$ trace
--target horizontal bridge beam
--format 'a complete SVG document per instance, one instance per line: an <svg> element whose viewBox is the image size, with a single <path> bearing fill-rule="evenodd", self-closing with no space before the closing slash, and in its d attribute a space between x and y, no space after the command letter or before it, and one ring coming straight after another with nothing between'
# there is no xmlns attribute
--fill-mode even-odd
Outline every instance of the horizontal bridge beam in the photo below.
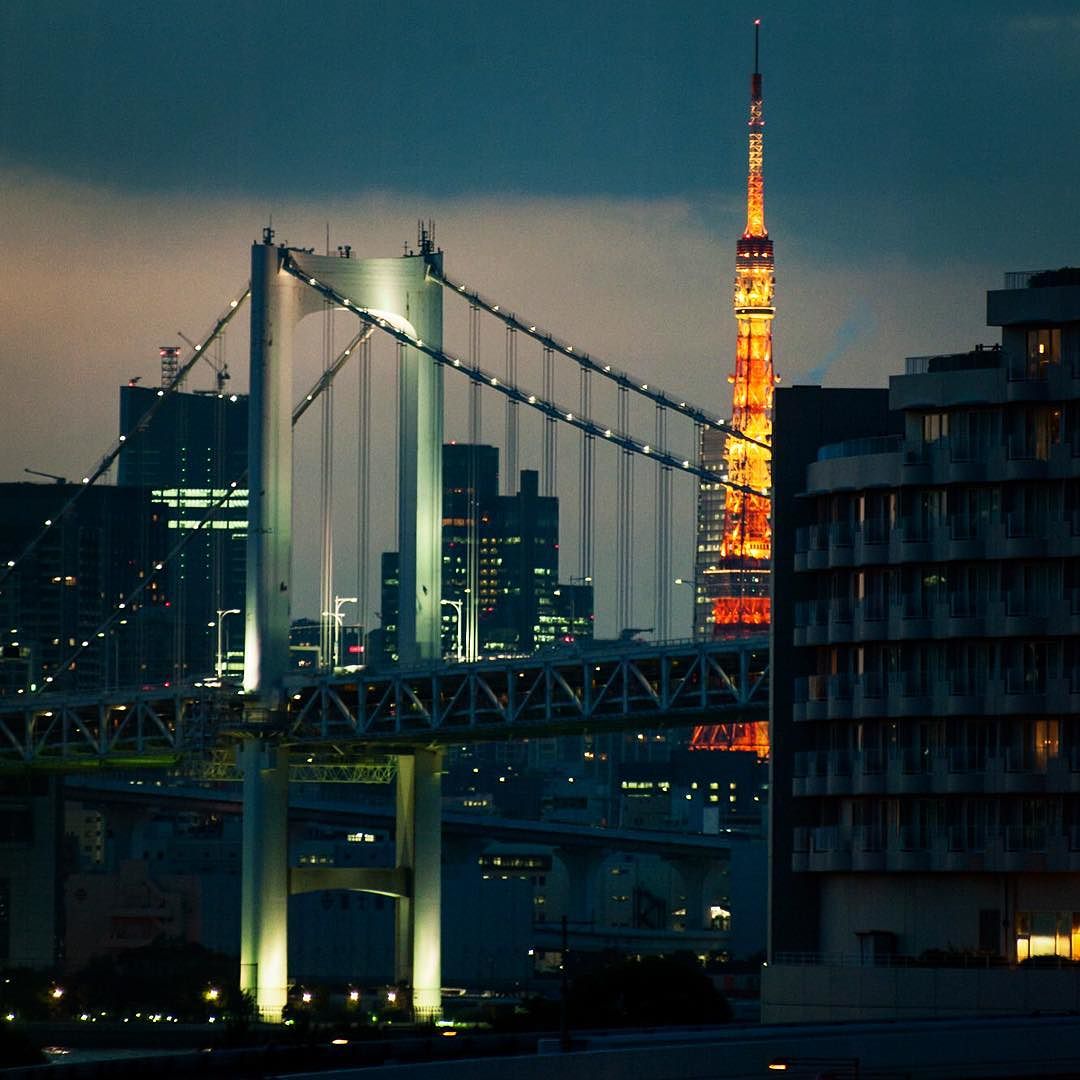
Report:
<svg viewBox="0 0 1080 1080"><path fill-rule="evenodd" d="M317 752L328 747L386 749L513 737L620 729L631 730L766 718L768 699L768 642L763 636L735 642L661 643L609 649L581 647L553 657L524 657L467 664L444 663L417 670L367 671L291 684L283 722L273 736L281 743ZM114 692L102 696L49 694L18 705L0 707L0 768L79 769L98 766L173 765L180 759L210 758L226 738L245 734L244 697L235 687L194 686L178 690ZM349 765L320 758L315 760L329 770Z"/></svg>

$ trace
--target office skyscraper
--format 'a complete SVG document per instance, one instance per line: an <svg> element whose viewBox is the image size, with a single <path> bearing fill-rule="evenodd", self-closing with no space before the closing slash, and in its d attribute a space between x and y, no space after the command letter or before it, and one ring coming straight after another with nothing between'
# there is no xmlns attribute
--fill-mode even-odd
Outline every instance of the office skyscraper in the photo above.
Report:
<svg viewBox="0 0 1080 1080"><path fill-rule="evenodd" d="M174 544L182 529L193 529L209 514L207 525L191 538L171 566L171 600L174 621L171 648L176 679L195 678L215 672L217 661L218 620L223 618L222 637L226 671L239 672L243 645L243 615L225 616L217 613L244 609L247 523L246 483L248 404L247 397L214 392L196 393L175 392L165 399L144 432L129 438L119 457L118 485L149 487ZM120 432L131 433L142 416L159 400L157 388L127 385L120 392ZM229 489L232 481L241 481L229 502L217 510L210 509Z"/></svg>

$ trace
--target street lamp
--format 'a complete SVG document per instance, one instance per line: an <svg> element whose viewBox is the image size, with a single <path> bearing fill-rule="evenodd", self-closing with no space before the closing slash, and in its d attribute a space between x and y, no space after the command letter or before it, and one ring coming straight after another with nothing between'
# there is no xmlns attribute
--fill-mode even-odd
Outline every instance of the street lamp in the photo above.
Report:
<svg viewBox="0 0 1080 1080"><path fill-rule="evenodd" d="M860 1080L860 1059L856 1057L850 1058L804 1057L792 1058L778 1057L768 1062L767 1070L771 1072L790 1072L795 1077L812 1077L816 1080Z"/></svg>
<svg viewBox="0 0 1080 1080"><path fill-rule="evenodd" d="M455 631L456 645L456 660L460 663L463 659L462 622L463 601L459 600L443 599L439 603L455 608L456 615L456 627Z"/></svg>
<svg viewBox="0 0 1080 1080"><path fill-rule="evenodd" d="M673 584L677 586L687 586L691 591L691 609L690 613L691 633L693 637L696 618L696 595L695 578L691 576L689 577L677 577L673 579Z"/></svg>
<svg viewBox="0 0 1080 1080"><path fill-rule="evenodd" d="M223 622L226 617L233 614L240 614L242 609L220 609L216 611L217 619L217 639L216 662L216 676L218 681L221 681L223 674Z"/></svg>
<svg viewBox="0 0 1080 1080"><path fill-rule="evenodd" d="M334 639L332 649L332 657L331 670L335 669L339 666L340 656L341 632L344 617L341 611L342 605L349 603L358 604L358 597L349 597L335 596L334 600L335 606L333 612L326 611L322 612L323 617L333 618L335 623Z"/></svg>

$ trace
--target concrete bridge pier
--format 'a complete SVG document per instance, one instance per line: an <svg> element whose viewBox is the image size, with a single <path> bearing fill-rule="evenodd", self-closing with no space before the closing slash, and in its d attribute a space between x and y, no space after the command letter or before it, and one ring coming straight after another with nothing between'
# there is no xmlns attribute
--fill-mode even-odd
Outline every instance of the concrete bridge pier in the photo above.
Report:
<svg viewBox="0 0 1080 1080"><path fill-rule="evenodd" d="M712 928L706 910L706 881L712 868L709 862L700 858L679 857L666 859L682 879L686 910L685 927L687 933Z"/></svg>
<svg viewBox="0 0 1080 1080"><path fill-rule="evenodd" d="M557 854L566 871L568 879L568 898L566 915L569 923L580 925L594 923L597 917L596 904L597 877L607 853L592 846L563 845L557 848Z"/></svg>
<svg viewBox="0 0 1080 1080"><path fill-rule="evenodd" d="M441 1017L441 783L443 750L420 749L398 758L396 824L396 862L399 869L405 869L410 880L409 896L398 900L395 931L395 977L411 987L413 1013L416 1020L432 1020Z"/></svg>
<svg viewBox="0 0 1080 1080"><path fill-rule="evenodd" d="M238 753L243 779L242 857L241 864L241 939L240 988L254 997L261 1019L279 1022L287 997L287 911L289 890L288 867L288 750L256 738L246 739Z"/></svg>

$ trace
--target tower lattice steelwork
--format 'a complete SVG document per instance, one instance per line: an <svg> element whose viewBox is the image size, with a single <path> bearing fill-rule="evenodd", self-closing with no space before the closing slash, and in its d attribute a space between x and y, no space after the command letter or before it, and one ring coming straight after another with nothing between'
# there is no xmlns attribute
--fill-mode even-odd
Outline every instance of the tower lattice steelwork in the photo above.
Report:
<svg viewBox="0 0 1080 1080"><path fill-rule="evenodd" d="M751 81L746 229L737 242L734 311L738 328L733 389L732 426L747 438L728 438L724 452L727 477L732 483L764 491L771 487L771 470L768 446L771 436L771 413L775 378L772 356L772 327L775 283L773 245L765 225L764 209L762 80L758 67L758 26L755 22L755 68ZM723 535L720 554L720 593L713 601L714 634L724 636L769 625L768 566L771 553L771 531L768 499L730 486L726 491Z"/></svg>
<svg viewBox="0 0 1080 1080"><path fill-rule="evenodd" d="M776 381L772 357L772 327L775 285L773 243L765 227L763 157L764 119L758 44L760 20L755 21L755 65L751 80L748 146L747 214L745 231L737 242L733 304L737 327L735 369L729 380L733 385L732 427L746 437L728 437L723 449L723 477L736 486L726 487L718 558L707 570L712 636L729 637L766 630L770 621L769 570L772 543L769 498L746 492L745 487L767 492L771 487L770 441L773 392ZM692 746L705 749L755 749L762 757L768 753L767 727L763 724L705 725L694 730Z"/></svg>

